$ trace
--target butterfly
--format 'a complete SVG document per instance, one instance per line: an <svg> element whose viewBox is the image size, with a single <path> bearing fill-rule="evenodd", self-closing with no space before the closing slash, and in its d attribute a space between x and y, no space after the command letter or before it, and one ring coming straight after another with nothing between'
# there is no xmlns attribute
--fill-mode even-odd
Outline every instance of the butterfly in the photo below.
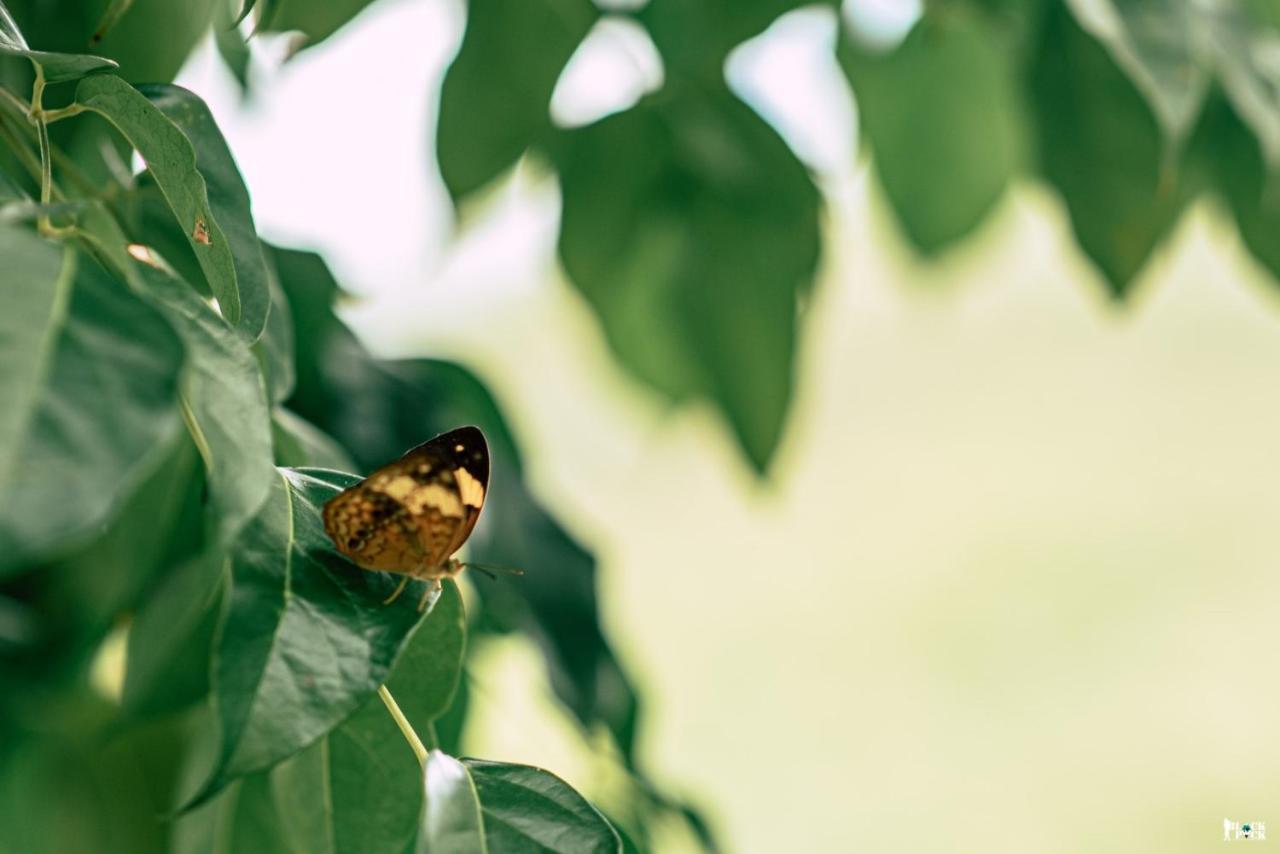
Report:
<svg viewBox="0 0 1280 854"><path fill-rule="evenodd" d="M453 556L472 532L485 501L491 464L484 434L475 426L465 426L432 438L327 501L322 509L325 530L339 551L363 569L397 573L405 576L386 602L391 603L414 577L432 582L419 603L420 611L439 589L442 578L456 577L464 565Z"/></svg>

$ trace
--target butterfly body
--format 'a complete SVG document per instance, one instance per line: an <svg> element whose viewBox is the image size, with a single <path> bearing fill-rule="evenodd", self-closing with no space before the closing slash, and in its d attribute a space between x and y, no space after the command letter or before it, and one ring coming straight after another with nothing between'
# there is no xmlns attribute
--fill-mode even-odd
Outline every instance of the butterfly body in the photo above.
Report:
<svg viewBox="0 0 1280 854"><path fill-rule="evenodd" d="M339 551L363 569L397 573L406 576L398 593L411 577L435 581L457 575L463 567L453 556L472 532L483 506L488 485L489 459L487 444L479 428L462 427L434 438L414 448L326 502L322 511L325 529Z"/></svg>

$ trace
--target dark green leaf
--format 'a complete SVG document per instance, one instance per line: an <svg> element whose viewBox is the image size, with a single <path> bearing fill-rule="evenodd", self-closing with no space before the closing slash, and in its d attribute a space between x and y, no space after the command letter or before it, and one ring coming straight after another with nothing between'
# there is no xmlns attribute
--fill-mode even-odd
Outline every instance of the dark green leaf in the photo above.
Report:
<svg viewBox="0 0 1280 854"><path fill-rule="evenodd" d="M196 154L196 167L206 182L208 200L214 219L222 229L231 251L236 287L241 307L239 327L249 340L257 340L267 325L272 297L267 267L250 208L250 198L230 150L206 105L199 97L180 87L168 85L143 86L139 90L154 104L186 135Z"/></svg>
<svg viewBox="0 0 1280 854"><path fill-rule="evenodd" d="M271 772L272 786L286 826L303 851L313 854L400 854L413 839L422 800L419 769L413 753L379 698L372 698L344 724L296 756L280 764Z"/></svg>
<svg viewBox="0 0 1280 854"><path fill-rule="evenodd" d="M98 70L117 67L117 63L109 59L89 55L69 54L31 50L25 38L3 3L0 3L0 54L25 57L42 69L46 82L53 83L76 79Z"/></svg>
<svg viewBox="0 0 1280 854"><path fill-rule="evenodd" d="M82 80L77 86L76 101L86 108L99 113L117 127L142 156L176 217L218 302L222 314L233 326L241 322L241 297L237 285L235 263L229 243L212 212L204 179L197 168L196 153L183 131L141 93L118 77L101 75ZM254 319L254 314L247 314L247 322ZM268 300L264 285L262 300ZM252 296L245 299L251 305Z"/></svg>
<svg viewBox="0 0 1280 854"><path fill-rule="evenodd" d="M673 77L710 79L720 79L725 58L734 47L762 32L781 14L807 4L801 0L702 0L698 2L683 0L649 0L637 14L651 35ZM829 0L818 0L823 5L828 5Z"/></svg>
<svg viewBox="0 0 1280 854"><path fill-rule="evenodd" d="M441 92L440 113L436 145L441 174L455 201L482 187L511 166L532 145L538 142L550 129L549 107L554 86L571 55L587 34L599 13L590 0L469 0L467 24L461 48L446 75Z"/></svg>
<svg viewBox="0 0 1280 854"><path fill-rule="evenodd" d="M10 621L17 617L19 629L0 645L0 683L7 689L0 692L0 719L10 719L23 729L42 731L59 728L58 719L75 719L93 661L109 632L119 625L122 613L133 610L146 596L169 561L183 553L188 492L198 464L192 444L176 431L162 454L154 459L142 483L131 491L100 534L74 548L71 553L13 578L0 589L0 597L12 598ZM89 728L84 723L70 727L77 731Z"/></svg>
<svg viewBox="0 0 1280 854"><path fill-rule="evenodd" d="M228 545L259 508L277 479L274 465L270 415L258 363L244 339L226 326L195 292L179 280L146 264L137 266L149 294L163 307L186 344L189 359L183 375L182 397L187 423L205 462L218 541L223 546Z"/></svg>
<svg viewBox="0 0 1280 854"><path fill-rule="evenodd" d="M1234 215L1242 240L1251 253L1276 277L1280 280L1280 172L1269 172L1259 143L1224 98L1215 97L1206 109L1204 123L1193 142L1193 148L1199 143L1198 153L1207 162L1210 178Z"/></svg>
<svg viewBox="0 0 1280 854"><path fill-rule="evenodd" d="M122 705L129 714L136 716L153 715L180 709L207 695L209 684L209 664L214 630L220 613L223 560L215 554L189 558L159 581L136 614L129 632Z"/></svg>
<svg viewBox="0 0 1280 854"><path fill-rule="evenodd" d="M1192 3L1143 0L1120 2L1113 0L1068 0L1068 5L1080 26L1105 45L1112 56L1146 98L1172 148L1179 148L1197 118L1207 89L1208 75L1197 54L1196 33L1200 21Z"/></svg>
<svg viewBox="0 0 1280 854"><path fill-rule="evenodd" d="M466 624L461 595L453 580L444 580L441 595L428 617L418 629L397 663L387 686L408 719L418 730L425 732L431 722L445 713L451 705L461 677L466 638Z"/></svg>
<svg viewBox="0 0 1280 854"><path fill-rule="evenodd" d="M112 30L122 17L134 5L134 0L111 0L103 13L91 39L91 43L98 43Z"/></svg>
<svg viewBox="0 0 1280 854"><path fill-rule="evenodd" d="M89 259L51 246L27 231L0 228L0 256L6 260L0 276L11 303L0 316L0 340L6 362L2 393L6 402L0 421L0 575L98 528L167 450L178 427L177 384L183 357L181 343L159 314L130 295L124 285L111 280Z"/></svg>
<svg viewBox="0 0 1280 854"><path fill-rule="evenodd" d="M776 133L723 88L697 95L658 97L571 133L557 152L564 199L559 251L567 272L600 317L607 339L623 365L638 377L673 398L706 397L716 403L729 422L749 462L763 474L778 444L790 402L799 298L812 284L819 253L819 197L807 173Z"/></svg>
<svg viewBox="0 0 1280 854"><path fill-rule="evenodd" d="M1256 136L1270 172L1280 170L1280 60L1280 25L1266 21L1262 13L1254 11L1247 6L1228 3L1201 10L1202 30L1209 42L1219 81L1234 111Z"/></svg>
<svg viewBox="0 0 1280 854"><path fill-rule="evenodd" d="M958 13L924 17L897 48L887 55L873 53L846 37L841 40L838 54L856 95L860 125L869 140L878 177L906 235L921 252L934 254L968 234L982 221L1002 195L1014 171L1018 145L1015 90L1005 50L977 15Z"/></svg>
<svg viewBox="0 0 1280 854"><path fill-rule="evenodd" d="M465 764L438 750L431 750L423 769L423 804L416 850L417 854L488 854L485 836L485 829L475 786Z"/></svg>
<svg viewBox="0 0 1280 854"><path fill-rule="evenodd" d="M267 768L303 749L345 720L382 685L421 616L416 610L418 597L412 590L389 605L382 604L397 582L386 574L362 571L336 553L324 529L320 511L324 502L356 478L334 472L319 476L283 469L267 501L239 539L234 555L227 609L219 629L214 658L214 690L221 744L211 777L196 800L209 797L233 778Z"/></svg>
<svg viewBox="0 0 1280 854"><path fill-rule="evenodd" d="M1084 33L1064 9L1057 9L1049 15L1031 79L1040 167L1065 201L1078 242L1104 275L1114 296L1123 297L1137 274L1175 220L1182 204L1172 160L1165 159L1160 131L1143 98L1097 42Z"/></svg>
<svg viewBox="0 0 1280 854"><path fill-rule="evenodd" d="M561 854L601 854L623 850L618 836L602 815L568 784L550 772L528 766L468 759L463 761L473 780L482 810L485 835L491 854L516 854L534 851Z"/></svg>

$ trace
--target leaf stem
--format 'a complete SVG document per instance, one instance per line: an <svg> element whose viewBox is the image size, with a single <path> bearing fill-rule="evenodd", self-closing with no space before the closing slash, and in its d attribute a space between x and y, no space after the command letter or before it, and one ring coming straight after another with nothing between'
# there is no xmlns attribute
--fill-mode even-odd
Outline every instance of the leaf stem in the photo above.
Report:
<svg viewBox="0 0 1280 854"><path fill-rule="evenodd" d="M403 713L385 685L380 685L377 693L381 699L412 749L420 765L425 765L427 757L427 749Z"/></svg>

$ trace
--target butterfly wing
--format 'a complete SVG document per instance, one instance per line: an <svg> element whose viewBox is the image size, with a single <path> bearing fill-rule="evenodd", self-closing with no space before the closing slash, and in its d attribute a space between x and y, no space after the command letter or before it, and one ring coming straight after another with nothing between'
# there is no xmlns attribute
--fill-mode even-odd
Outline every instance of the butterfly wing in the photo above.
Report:
<svg viewBox="0 0 1280 854"><path fill-rule="evenodd" d="M331 499L324 507L325 528L340 551L363 568L413 574L443 566L450 556L464 543L476 523L487 492L489 461L487 446L482 433L476 427L464 427L435 437Z"/></svg>

